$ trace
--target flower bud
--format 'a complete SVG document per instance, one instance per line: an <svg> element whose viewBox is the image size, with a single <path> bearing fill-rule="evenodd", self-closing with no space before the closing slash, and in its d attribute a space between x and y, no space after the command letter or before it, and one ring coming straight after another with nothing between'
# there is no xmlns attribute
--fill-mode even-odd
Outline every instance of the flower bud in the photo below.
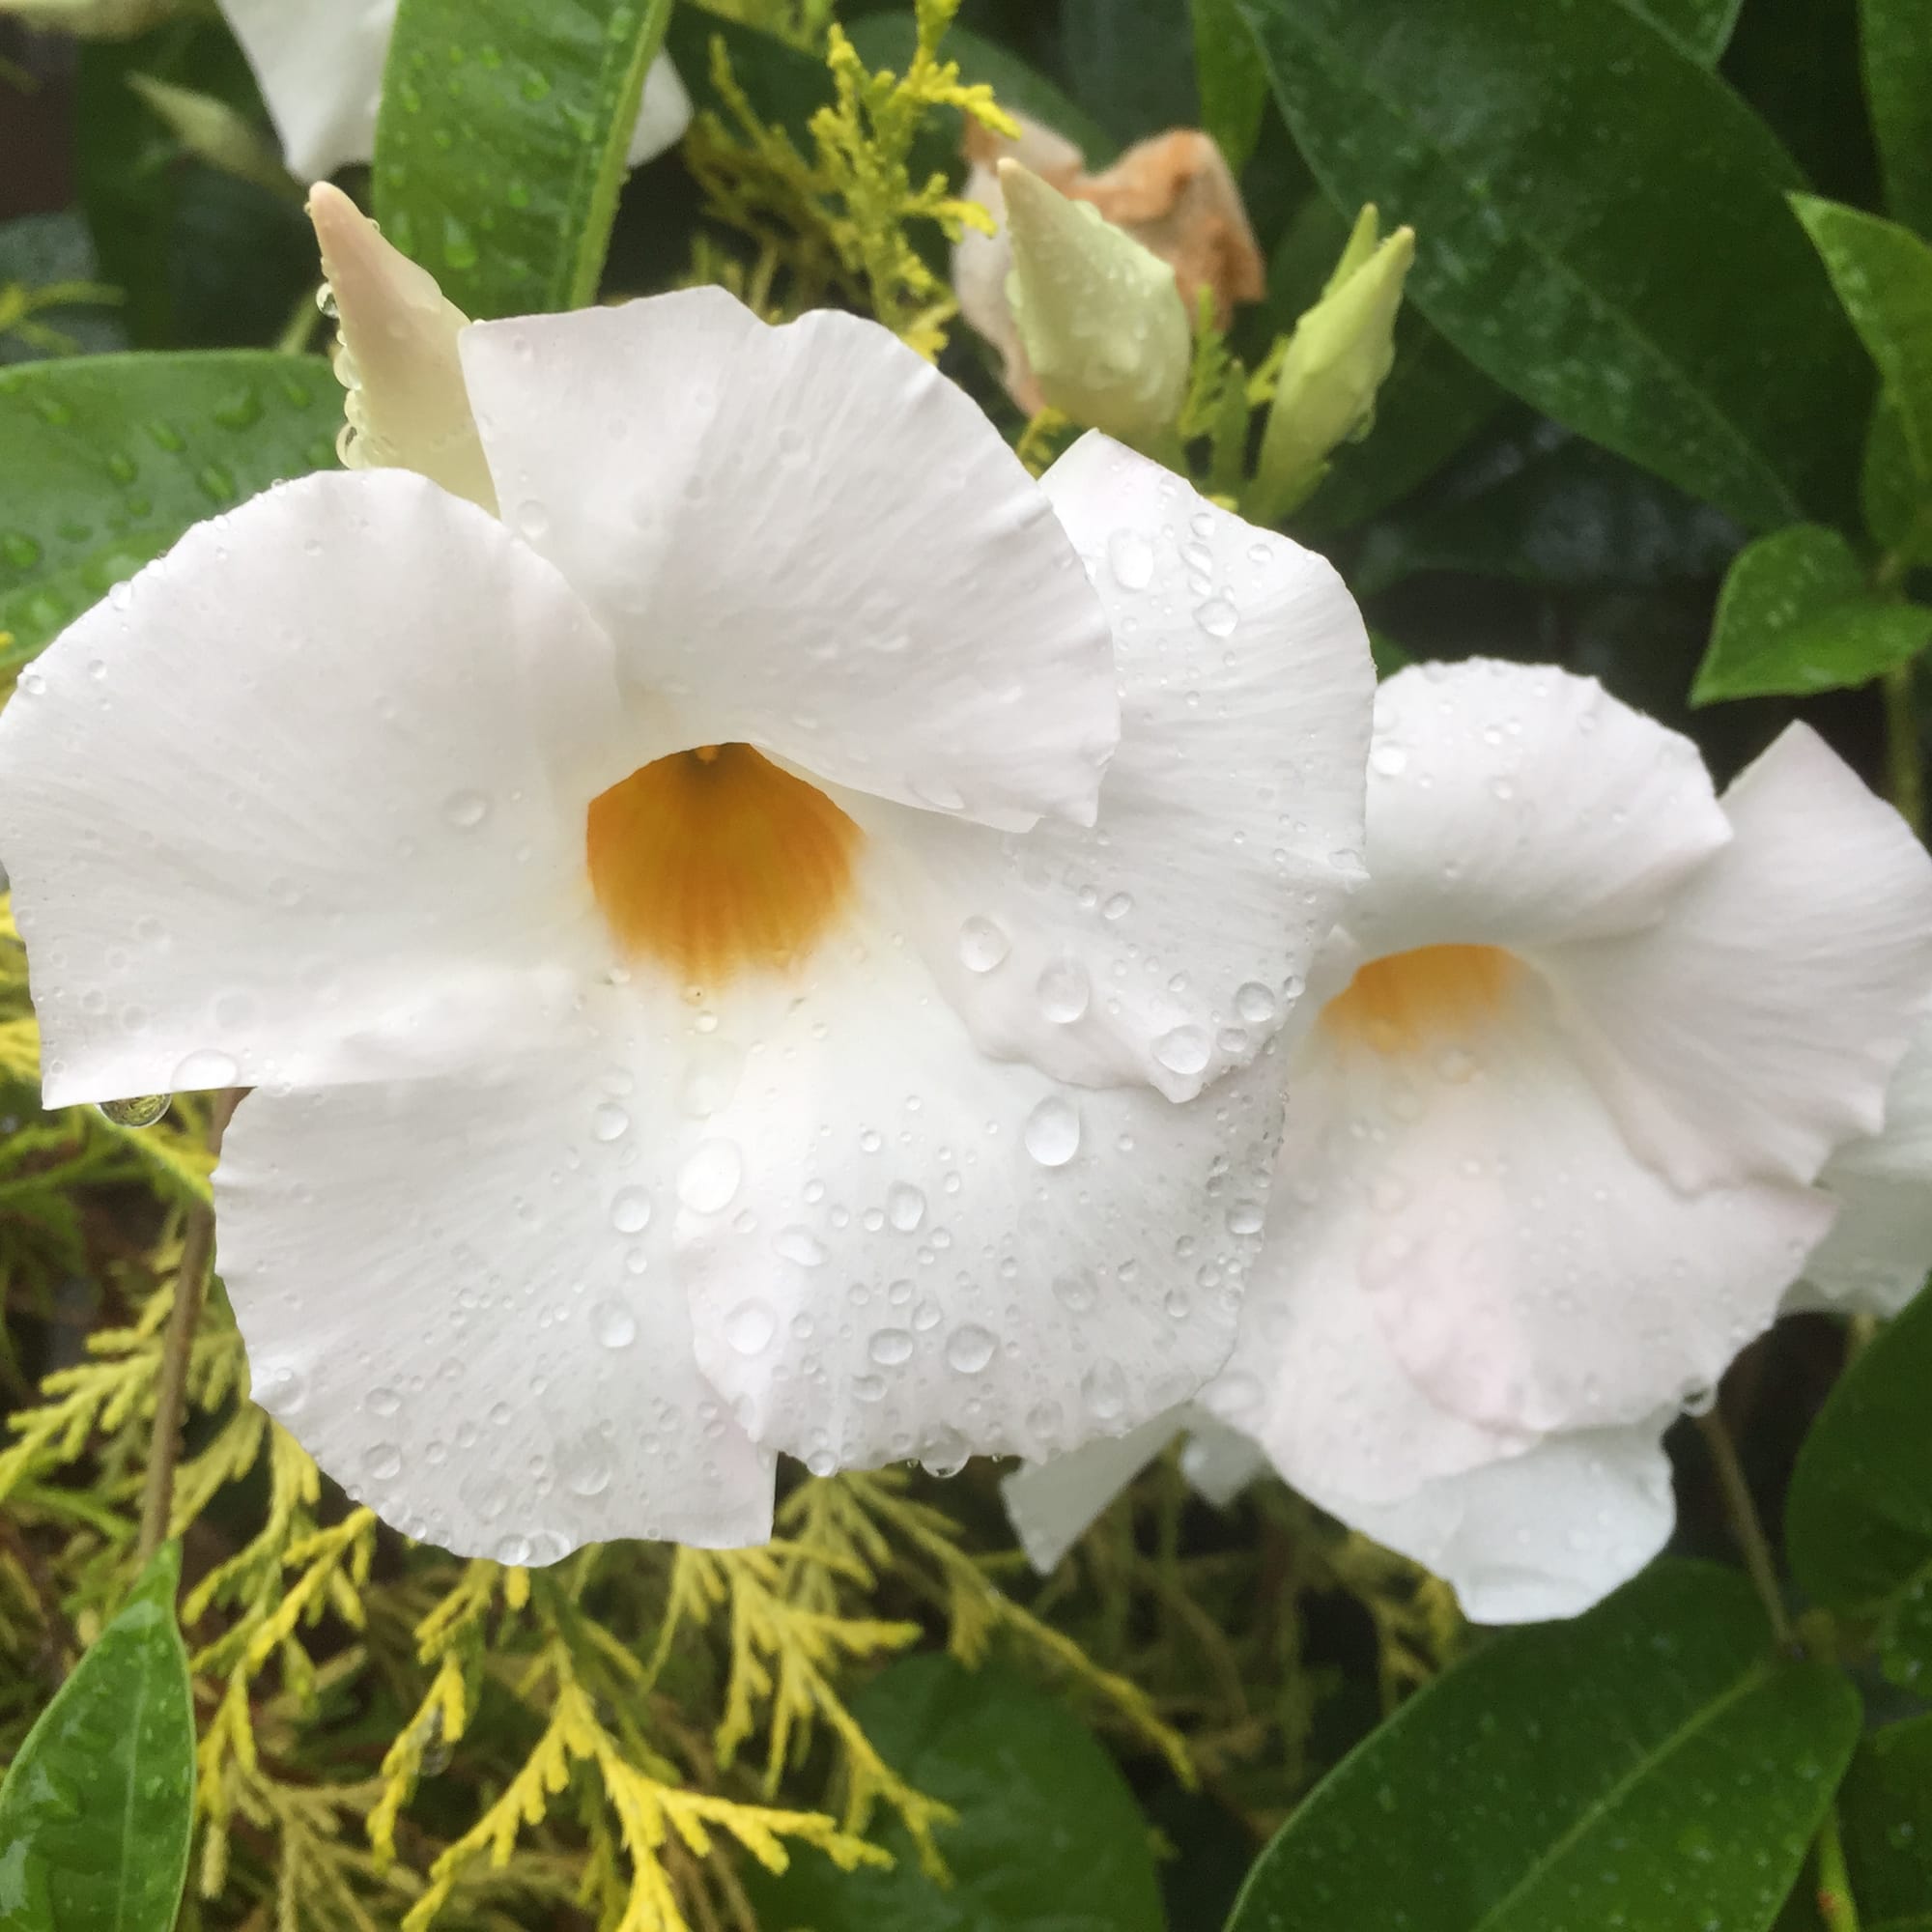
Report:
<svg viewBox="0 0 1932 1932"><path fill-rule="evenodd" d="M334 369L348 393L341 454L351 468L397 467L412 469L495 513L497 500L470 410L456 343L469 320L444 298L433 275L398 252L341 190L324 183L312 188L307 208L320 244L327 292L340 327Z"/></svg>
<svg viewBox="0 0 1932 1932"><path fill-rule="evenodd" d="M244 116L217 98L136 72L128 82L193 156L219 171L283 196L298 194L298 185L284 167L275 145Z"/></svg>
<svg viewBox="0 0 1932 1932"><path fill-rule="evenodd" d="M1022 344L1043 400L1074 420L1132 443L1146 443L1172 429L1185 397L1192 351L1191 327L1172 268L1085 202L1070 200L1015 160L1008 159L998 169L1014 261L1007 291Z"/></svg>
<svg viewBox="0 0 1932 1932"><path fill-rule="evenodd" d="M1299 319L1281 365L1247 515L1272 524L1303 503L1325 475L1330 454L1341 442L1364 434L1373 419L1374 400L1394 360L1393 330L1414 247L1414 232L1406 226L1380 240L1376 209L1364 207L1336 269L1318 301Z"/></svg>

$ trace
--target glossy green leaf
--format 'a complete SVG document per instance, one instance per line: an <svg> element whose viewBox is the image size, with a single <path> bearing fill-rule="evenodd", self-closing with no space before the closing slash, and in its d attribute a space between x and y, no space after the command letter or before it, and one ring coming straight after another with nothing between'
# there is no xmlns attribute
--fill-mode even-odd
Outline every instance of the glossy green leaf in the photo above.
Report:
<svg viewBox="0 0 1932 1932"><path fill-rule="evenodd" d="M1898 224L1816 197L1796 195L1791 202L1825 263L1836 292L1881 375L1885 390L1894 406L1918 475L1932 490L1932 247Z"/></svg>
<svg viewBox="0 0 1932 1932"><path fill-rule="evenodd" d="M1693 705L1754 696L1805 694L1864 684L1899 663L1908 662L1932 641L1932 611L1878 599L1869 587L1866 572L1848 543L1838 532L1814 525L1798 525L1754 542L1737 556L1719 596L1711 641L1690 696Z"/></svg>
<svg viewBox="0 0 1932 1932"><path fill-rule="evenodd" d="M1742 0L1626 0L1633 10L1644 17L1690 58L1706 67L1714 67L1727 46L1741 12Z"/></svg>
<svg viewBox="0 0 1932 1932"><path fill-rule="evenodd" d="M323 360L261 352L112 355L34 364L0 372L0 676L14 673L69 622L173 543L186 527L248 497L274 481L329 466L342 417L342 393Z"/></svg>
<svg viewBox="0 0 1932 1932"><path fill-rule="evenodd" d="M596 295L647 70L662 43L671 0L402 0L389 54L376 142L374 207L388 238L435 274L455 305L478 319L585 306Z"/></svg>
<svg viewBox="0 0 1932 1932"><path fill-rule="evenodd" d="M1860 35L1865 91L1889 212L1922 234L1932 238L1932 28L1922 0L1860 0Z"/></svg>
<svg viewBox="0 0 1932 1932"><path fill-rule="evenodd" d="M888 1825L881 1839L898 1860L894 1869L843 1873L820 1858L800 1855L781 1878L758 1878L752 1888L762 1932L1161 1932L1163 1918L1148 1827L1113 1760L1061 1702L993 1669L970 1671L942 1656L921 1656L889 1667L852 1701L853 1714L883 1756L918 1789L953 1806L959 1820L937 1838L953 1882L944 1889L923 1874L904 1829Z"/></svg>
<svg viewBox="0 0 1932 1932"><path fill-rule="evenodd" d="M1173 128L1200 126L1201 107L1195 82L1192 27L1185 0L1062 0L1062 46L1068 91L1124 145Z"/></svg>
<svg viewBox="0 0 1932 1932"><path fill-rule="evenodd" d="M1932 1716L1878 1729L1861 1744L1839 1795L1838 1810L1851 1891L1858 1904L1861 1932L1918 1932L1932 1925Z"/></svg>
<svg viewBox="0 0 1932 1932"><path fill-rule="evenodd" d="M38 1720L0 1784L0 1923L13 1932L167 1932L174 1925L185 1876L192 1813L195 1728L186 1657L174 1611L181 1561L178 1545L159 1550L128 1599Z"/></svg>
<svg viewBox="0 0 1932 1932"><path fill-rule="evenodd" d="M1885 1605L1932 1575L1932 1416L1925 1396L1932 1383L1932 1295L1922 1294L1878 1335L1837 1381L1800 1451L1786 1502L1786 1547L1794 1577L1808 1597L1836 1610L1860 1610Z"/></svg>
<svg viewBox="0 0 1932 1932"><path fill-rule="evenodd" d="M1230 1921L1229 1932L1302 1932L1302 1928L1405 1928L1405 1932L1577 1932L1620 1924L1647 1932L1760 1932L1774 1920L1859 1733L1857 1693L1833 1668L1774 1658L1762 1612L1741 1576L1667 1560L1581 1619L1511 1633L1489 1645L1406 1705L1319 1786L1262 1855Z"/></svg>
<svg viewBox="0 0 1932 1932"><path fill-rule="evenodd" d="M1252 36L1232 0L1192 0L1196 72L1203 128L1216 140L1233 169L1238 173L1250 158L1260 134L1268 86Z"/></svg>
<svg viewBox="0 0 1932 1932"><path fill-rule="evenodd" d="M1617 0L1238 0L1256 32L1285 116L1318 178L1344 208L1374 200L1387 222L1412 223L1421 242L1409 293L1431 321L1476 365L1550 415L1754 526L1787 522L1812 504L1833 515L1851 500L1870 379L1825 278L1790 221L1781 193L1800 185L1788 156L1729 90Z"/></svg>
<svg viewBox="0 0 1932 1932"><path fill-rule="evenodd" d="M1425 571L1446 571L1507 578L1535 584L1644 586L1720 574L1738 549L1741 533L1721 513L1696 503L1647 472L1544 421L1480 438L1431 488L1368 530L1350 576L1357 596L1371 596L1406 577Z"/></svg>
<svg viewBox="0 0 1932 1932"><path fill-rule="evenodd" d="M1874 410L1867 437L1861 481L1861 505L1866 530L1881 550L1895 553L1914 565L1932 565L1932 490L1918 473L1905 432L1902 413L1889 394L1882 393Z"/></svg>

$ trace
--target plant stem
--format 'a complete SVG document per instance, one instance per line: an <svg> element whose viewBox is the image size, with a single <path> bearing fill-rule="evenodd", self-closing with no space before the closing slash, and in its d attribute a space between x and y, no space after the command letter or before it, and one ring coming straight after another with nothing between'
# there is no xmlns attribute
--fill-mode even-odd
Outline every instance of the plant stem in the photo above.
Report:
<svg viewBox="0 0 1932 1932"><path fill-rule="evenodd" d="M1718 1475L1731 1527L1742 1552L1747 1573L1765 1606L1776 1638L1780 1646L1789 1647L1796 1640L1778 1585L1771 1548L1732 1440L1719 1408L1715 1406L1697 1420Z"/></svg>
<svg viewBox="0 0 1932 1932"><path fill-rule="evenodd" d="M1828 1810L1817 1838L1818 1891L1817 1900L1820 1918L1828 1932L1860 1932L1860 1920L1849 1879L1835 1803Z"/></svg>
<svg viewBox="0 0 1932 1932"><path fill-rule="evenodd" d="M1916 834L1923 837L1925 829L1925 789L1918 749L1918 732L1914 696L1915 666L1909 662L1885 672L1883 682L1887 728L1889 787L1892 803Z"/></svg>
<svg viewBox="0 0 1932 1932"><path fill-rule="evenodd" d="M165 1538L172 1513L174 1481L180 1452L188 1365L213 1259L214 1215L212 1204L195 1206L186 1224L157 1384L153 1436L144 1492L137 1554L144 1567ZM206 1135L211 1151L218 1153L226 1126L242 1095L241 1090L229 1090L215 1095Z"/></svg>

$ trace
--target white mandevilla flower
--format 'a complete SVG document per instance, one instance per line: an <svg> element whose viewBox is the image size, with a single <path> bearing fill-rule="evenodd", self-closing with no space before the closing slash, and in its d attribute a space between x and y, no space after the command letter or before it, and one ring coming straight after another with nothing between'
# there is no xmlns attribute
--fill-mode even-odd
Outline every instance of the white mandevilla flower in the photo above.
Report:
<svg viewBox="0 0 1932 1932"><path fill-rule="evenodd" d="M1575 1613L1636 1572L1666 1540L1674 1517L1662 1431L1773 1319L1833 1220L1845 1168L1890 1177L1894 1211L1821 1273L1828 1290L1922 1276L1929 1242L1896 1178L1930 1139L1922 1046L1894 1081L1900 1126L1881 1136L1888 1088L1932 989L1932 865L1907 828L1806 727L1793 726L1719 799L1691 743L1608 698L1595 682L1549 668L1479 662L1407 669L1379 688L1370 766L1367 889L1350 903L1312 980L1309 1026L1289 1065L1292 1099L1264 1254L1251 1275L1236 1357L1202 1398L1206 1411L1251 1439L1303 1494L1451 1579L1472 1617L1498 1623ZM1009 1498L1035 1560L1050 1563L1183 1417L1012 1479ZM1189 1446L1210 1488L1226 1495L1251 1471L1218 1430Z"/></svg>
<svg viewBox="0 0 1932 1932"><path fill-rule="evenodd" d="M395 364L362 398L379 418L396 368L429 372L404 421L368 425L395 465L419 441L459 487L475 453L506 521L401 467L303 478L201 527L49 647L0 722L0 816L42 1020L49 1104L245 1084L216 1181L220 1266L247 1340L257 1394L350 1489L412 1535L522 1562L622 1533L722 1545L768 1534L775 1450L834 1465L1054 1449L1131 1428L1193 1391L1227 1359L1280 1121L1273 1039L1358 867L1372 680L1360 617L1325 563L1212 507L1144 459L1092 437L1036 484L969 400L875 324L828 312L772 328L717 289L468 328L337 193L315 197L346 330L382 340Z"/></svg>
<svg viewBox="0 0 1932 1932"><path fill-rule="evenodd" d="M372 157L384 64L395 22L398 0L217 0L252 68L294 174L311 180ZM635 167L675 144L689 126L693 104L669 58L659 56L648 71L628 161Z"/></svg>

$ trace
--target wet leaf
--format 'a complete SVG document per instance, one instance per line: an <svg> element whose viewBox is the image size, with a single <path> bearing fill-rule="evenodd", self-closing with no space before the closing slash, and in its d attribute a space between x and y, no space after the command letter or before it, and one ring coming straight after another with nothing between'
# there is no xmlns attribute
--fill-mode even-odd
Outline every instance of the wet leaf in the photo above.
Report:
<svg viewBox="0 0 1932 1932"><path fill-rule="evenodd" d="M1876 598L1856 554L1839 533L1816 525L1800 525L1756 541L1737 555L1719 597L1711 641L1690 695L1693 705L1752 696L1800 695L1863 684L1918 655L1932 639L1932 611Z"/></svg>
<svg viewBox="0 0 1932 1932"><path fill-rule="evenodd" d="M1741 11L1743 0L1627 0L1634 10L1645 17L1689 57L1704 66L1714 67L1727 46Z"/></svg>
<svg viewBox="0 0 1932 1932"><path fill-rule="evenodd" d="M1800 185L1793 162L1734 94L1617 0L1238 0L1257 36L1284 114L1318 178L1342 207L1376 201L1386 222L1413 224L1420 245L1408 291L1430 320L1477 366L1548 414L1754 526L1783 524L1812 505L1833 514L1850 500L1870 380L1823 275L1794 232L1781 194Z"/></svg>
<svg viewBox="0 0 1932 1932"><path fill-rule="evenodd" d="M1267 92L1266 76L1257 55L1253 39L1232 0L1192 0L1196 71L1203 128L1215 139L1237 175L1252 154L1261 131Z"/></svg>
<svg viewBox="0 0 1932 1932"><path fill-rule="evenodd" d="M1581 1619L1507 1634L1412 1699L1319 1786L1262 1855L1229 1923L1229 1932L1298 1932L1310 1927L1405 1927L1406 1932L1566 1932L1623 1923L1649 1932L1760 1932L1775 1919L1859 1734L1859 1702L1848 1681L1829 1666L1775 1659L1762 1612L1744 1578L1715 1568L1665 1561Z"/></svg>
<svg viewBox="0 0 1932 1932"><path fill-rule="evenodd" d="M435 274L455 305L479 319L584 306L597 292L647 70L663 42L671 0L550 0L534 9L522 0L402 0L390 50L378 127L373 186L376 213L390 240Z"/></svg>
<svg viewBox="0 0 1932 1932"><path fill-rule="evenodd" d="M1932 239L1932 40L1922 0L1860 0L1860 36L1866 99L1877 147L1889 213Z"/></svg>
<svg viewBox="0 0 1932 1932"><path fill-rule="evenodd" d="M1882 1727L1861 1742L1840 1794L1838 1807L1851 1891L1858 1905L1862 1932L1920 1932L1932 1923L1932 1716Z"/></svg>
<svg viewBox="0 0 1932 1932"><path fill-rule="evenodd" d="M897 1861L894 1869L844 1873L818 1858L797 1858L786 1874L753 1885L759 1924L771 1932L1159 1932L1164 1921L1147 1825L1113 1760L1064 1705L993 1669L969 1671L944 1656L923 1656L894 1664L853 1700L852 1713L884 1757L919 1790L954 1807L959 1821L937 1834L952 1882L943 1889L922 1872L917 1853L901 1826L888 1826L880 1835Z"/></svg>
<svg viewBox="0 0 1932 1932"><path fill-rule="evenodd" d="M195 1730L186 1657L174 1611L181 1561L178 1545L167 1545L158 1552L117 1614L37 1721L0 1785L0 1924L25 1932L167 1932L175 1921L185 1875L192 1812Z"/></svg>
<svg viewBox="0 0 1932 1932"><path fill-rule="evenodd" d="M1902 413L1889 394L1882 393L1872 417L1867 437L1861 482L1862 512L1867 532L1882 550L1895 552L1915 565L1932 564L1932 489L1918 474L1906 438Z"/></svg>
<svg viewBox="0 0 1932 1932"><path fill-rule="evenodd" d="M342 393L323 360L261 352L123 355L45 362L0 371L0 675L12 675L72 619L175 542L185 528L258 493L271 482L332 465Z"/></svg>

